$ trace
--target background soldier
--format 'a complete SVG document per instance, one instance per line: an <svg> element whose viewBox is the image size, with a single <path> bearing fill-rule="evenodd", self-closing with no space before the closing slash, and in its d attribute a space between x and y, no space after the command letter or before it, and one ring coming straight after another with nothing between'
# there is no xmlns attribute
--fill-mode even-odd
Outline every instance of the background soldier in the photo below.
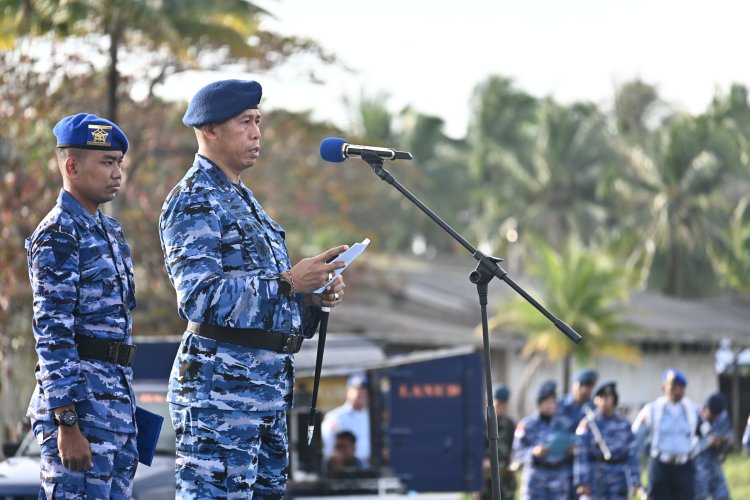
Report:
<svg viewBox="0 0 750 500"><path fill-rule="evenodd" d="M513 447L514 459L524 466L520 498L529 500L564 499L568 497L569 483L566 464L566 458L574 449L573 443L568 440L568 435L556 418L556 383L550 380L543 383L538 390L537 397L538 410L533 416L524 418L516 427Z"/></svg>
<svg viewBox="0 0 750 500"><path fill-rule="evenodd" d="M696 439L698 412L696 406L684 396L687 379L683 373L678 370L671 368L665 371L663 377L663 396L645 405L634 420L632 429L636 436L639 450L649 449L648 473L649 481L648 490L649 498L656 500L668 499L673 500L693 499L694 493L695 465L692 456Z"/></svg>
<svg viewBox="0 0 750 500"><path fill-rule="evenodd" d="M618 398L615 382L610 381L599 384L594 392L594 402L597 410L589 412L581 421L577 430L577 441L574 466L576 490L577 494L603 500L627 499L630 492L634 493L640 486L640 467L635 439L630 427L630 422L624 417L616 413Z"/></svg>
<svg viewBox="0 0 750 500"><path fill-rule="evenodd" d="M504 384L498 384L493 387L493 406L497 416L498 430L498 439L497 444L501 499L506 500L514 498L517 485L514 471L511 467L512 449L514 437L515 423L508 415L508 402L510 395L510 391ZM491 478L489 477L491 464L489 457L484 457L484 464L485 476L488 478L484 495L488 499L491 495Z"/></svg>
<svg viewBox="0 0 750 500"><path fill-rule="evenodd" d="M708 397L702 410L699 425L700 442L698 453L695 459L695 500L705 500L709 498L716 500L728 500L730 497L721 465L734 441L734 433L732 429L724 398L720 393L714 393Z"/></svg>
<svg viewBox="0 0 750 500"><path fill-rule="evenodd" d="M343 299L344 283L340 276L331 282L333 272L344 267L344 262L326 263L348 248L345 244L291 266L282 228L268 216L249 189L240 181L240 174L254 166L260 155L260 113L257 108L263 91L255 81L225 80L206 85L192 98L182 123L194 128L199 148L193 165L165 201L159 227L167 271L176 291L179 315L189 322L171 372L168 394L171 416L176 432L177 496L190 498L247 497L282 498L286 486L288 465L286 414L293 404L294 354L299 351L302 339L315 334L322 306L336 307ZM310 293L330 283L322 295Z"/></svg>
<svg viewBox="0 0 750 500"><path fill-rule="evenodd" d="M592 406L591 399L593 390L598 378L597 372L592 369L583 369L575 374L571 392L560 398L557 404L557 417L563 427L569 435L571 442L575 441L576 430L581 420L584 416L584 409ZM566 457L566 468L570 483L569 494L569 499L573 500L576 496L575 491L573 468L573 457L572 454Z"/></svg>
<svg viewBox="0 0 750 500"><path fill-rule="evenodd" d="M33 325L38 361L35 372L37 383L28 411L41 451L42 498L129 498L138 459L134 423L135 402L131 386L133 353L131 310L135 308L134 277L129 248L119 223L98 210L100 205L114 199L122 178L121 162L128 149L127 137L114 123L91 114L80 113L63 119L52 129L57 141L56 158L63 177L63 186L55 206L26 241L34 311Z"/></svg>

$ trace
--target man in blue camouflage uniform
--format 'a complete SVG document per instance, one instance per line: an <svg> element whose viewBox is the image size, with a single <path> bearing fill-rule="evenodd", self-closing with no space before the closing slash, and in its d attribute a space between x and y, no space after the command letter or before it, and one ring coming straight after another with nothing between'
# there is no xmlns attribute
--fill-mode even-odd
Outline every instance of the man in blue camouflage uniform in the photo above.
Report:
<svg viewBox="0 0 750 500"><path fill-rule="evenodd" d="M576 430L584 414L585 409L592 407L591 398L592 392L597 381L598 375L596 371L592 369L583 369L575 374L571 393L567 394L559 399L557 405L557 419L561 421L561 425L566 429L569 434L571 440L575 441ZM575 496L573 465L573 455L566 457L567 471L570 483L569 498L574 500Z"/></svg>
<svg viewBox="0 0 750 500"><path fill-rule="evenodd" d="M523 465L522 486L520 496L521 500L556 500L568 498L570 484L568 479L566 463L567 457L574 449L573 442L568 440L566 431L556 417L556 385L554 381L546 381L540 387L537 394L538 411L534 415L522 419L516 427L513 446L514 461Z"/></svg>
<svg viewBox="0 0 750 500"><path fill-rule="evenodd" d="M94 115L82 113L64 118L53 129L57 144L56 156L63 178L63 186L55 206L26 241L34 312L33 324L38 362L35 371L37 382L28 411L41 451L41 498L129 498L138 458L134 423L135 401L131 385L133 356L131 311L135 306L133 270L129 248L119 223L98 210L100 205L114 199L122 178L121 162L128 149L128 140L117 125Z"/></svg>
<svg viewBox="0 0 750 500"><path fill-rule="evenodd" d="M706 500L710 497L714 500L728 500L730 496L722 469L721 464L733 445L734 435L724 398L720 393L714 393L708 397L702 410L699 425L699 434L700 438L698 452L695 461L695 500Z"/></svg>
<svg viewBox="0 0 750 500"><path fill-rule="evenodd" d="M177 442L177 496L181 498L282 498L286 486L288 463L286 413L293 404L293 354L299 350L301 339L314 335L322 307L335 307L341 302L345 286L340 276L331 282L332 273L345 264L327 262L348 248L345 244L291 266L284 238L284 230L267 215L250 190L240 181L240 174L254 165L260 154L260 111L261 86L255 81L225 80L206 85L192 98L182 123L194 128L199 148L193 165L164 202L159 229L168 274L176 291L179 316L189 321L171 373L168 396ZM324 294L310 293L329 283Z"/></svg>
<svg viewBox="0 0 750 500"><path fill-rule="evenodd" d="M618 398L615 382L610 381L599 384L594 392L594 403L597 409L587 411L578 426L574 470L576 490L577 494L595 499L606 500L628 499L629 493L635 493L640 487L640 467L635 439L630 427L630 422L624 417L616 413Z"/></svg>

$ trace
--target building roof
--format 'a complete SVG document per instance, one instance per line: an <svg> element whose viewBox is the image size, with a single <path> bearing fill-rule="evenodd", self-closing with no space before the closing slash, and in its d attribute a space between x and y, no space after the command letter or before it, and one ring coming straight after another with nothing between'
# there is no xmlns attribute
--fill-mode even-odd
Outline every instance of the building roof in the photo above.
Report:
<svg viewBox="0 0 750 500"><path fill-rule="evenodd" d="M426 347L481 344L480 311L476 288L469 280L469 274L477 264L470 256L450 256L432 260L418 260L412 257L391 258L387 261L368 260L368 277L358 276L347 291L348 296L345 304L331 313L329 331L359 332L377 341L392 345L422 345ZM628 303L625 319L637 327L626 335L636 341L688 342L717 344L721 338L730 338L735 346L750 346L750 299L729 296L700 300L674 298L650 291L641 291L634 294ZM495 279L489 285L489 315L493 314L516 293L505 283ZM523 339L514 335L491 335L493 345L523 345ZM533 296L533 287L523 278L509 276ZM552 311L560 320L566 320L564 311ZM384 287L383 282L391 283Z"/></svg>

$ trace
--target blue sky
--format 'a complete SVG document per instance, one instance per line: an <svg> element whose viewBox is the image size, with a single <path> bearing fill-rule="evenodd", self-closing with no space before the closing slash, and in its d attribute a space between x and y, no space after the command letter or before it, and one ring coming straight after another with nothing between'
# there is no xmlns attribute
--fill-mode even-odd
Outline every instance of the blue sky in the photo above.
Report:
<svg viewBox="0 0 750 500"><path fill-rule="evenodd" d="M493 73L513 78L520 88L540 97L552 95L560 101L589 100L609 107L616 85L637 77L657 85L664 99L675 107L700 113L719 89L725 92L733 81L750 85L750 66L747 52L750 42L746 23L750 16L750 3L739 0L563 0L435 0L431 1L411 0L259 0L259 4L277 16L265 26L283 33L310 36L356 72L350 73L337 68L314 67L315 74L326 84L313 84L303 78L301 68L310 69L310 61L297 61L295 65L264 75L249 75L264 83L264 106L313 110L313 116L346 127L351 123L341 97L345 95L356 100L360 95L389 94L388 104L395 112L408 103L421 112L441 116L446 122L446 131L455 138L465 135L471 96L476 85ZM187 100L197 89L218 76L179 78L180 91ZM220 76L239 77L248 75L229 74Z"/></svg>

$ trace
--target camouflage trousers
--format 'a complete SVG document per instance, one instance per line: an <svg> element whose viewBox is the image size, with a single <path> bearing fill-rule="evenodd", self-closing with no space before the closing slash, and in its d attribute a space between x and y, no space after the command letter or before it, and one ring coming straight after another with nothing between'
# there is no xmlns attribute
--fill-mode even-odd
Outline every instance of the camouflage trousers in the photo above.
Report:
<svg viewBox="0 0 750 500"><path fill-rule="evenodd" d="M89 442L92 454L93 467L83 472L70 471L62 465L58 450L58 429L54 423L38 421L33 423L33 430L41 449L41 486L39 499L130 499L133 481L138 461L138 456L135 435L119 433L92 427L82 426L81 431Z"/></svg>
<svg viewBox="0 0 750 500"><path fill-rule="evenodd" d="M176 435L176 497L182 499L205 499L260 498L283 499L288 473L288 446L286 413L282 411L249 412L188 407L170 403L170 412Z"/></svg>
<svg viewBox="0 0 750 500"><path fill-rule="evenodd" d="M555 468L550 468L537 465L524 465L520 495L520 500L565 500L569 497L570 485L567 467Z"/></svg>
<svg viewBox="0 0 750 500"><path fill-rule="evenodd" d="M729 500L730 496L720 462L712 458L701 456L696 460L695 477L695 500L705 500L710 497L714 500Z"/></svg>

